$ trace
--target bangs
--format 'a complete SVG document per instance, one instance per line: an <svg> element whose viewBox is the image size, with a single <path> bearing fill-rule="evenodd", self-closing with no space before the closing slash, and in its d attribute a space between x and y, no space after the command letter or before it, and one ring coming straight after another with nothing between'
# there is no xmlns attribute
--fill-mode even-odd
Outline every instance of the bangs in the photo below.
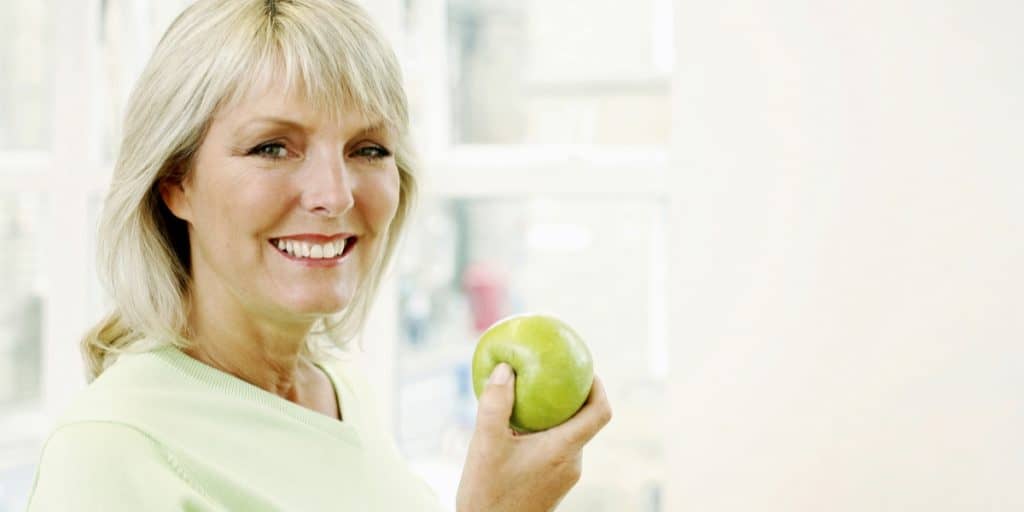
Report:
<svg viewBox="0 0 1024 512"><path fill-rule="evenodd" d="M345 112L357 112L370 124L381 124L397 133L403 133L408 124L408 112L399 69L394 55L361 11L349 9L342 3L323 7L337 16L317 15L291 2L276 2L274 11L261 12L253 32L236 31L237 51L221 54L226 58L233 56L232 61L223 63L228 70L221 108L232 106L250 94L272 85L282 85L286 94L296 94L317 111L325 113L333 122L339 122Z"/></svg>

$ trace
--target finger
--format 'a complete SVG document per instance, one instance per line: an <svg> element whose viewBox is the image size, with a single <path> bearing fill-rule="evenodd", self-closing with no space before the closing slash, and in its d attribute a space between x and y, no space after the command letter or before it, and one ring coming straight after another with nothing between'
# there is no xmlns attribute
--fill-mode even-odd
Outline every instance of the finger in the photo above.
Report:
<svg viewBox="0 0 1024 512"><path fill-rule="evenodd" d="M506 435L510 432L509 423L514 403L515 385L515 375L508 363L500 363L493 371L479 398L477 417L477 429L492 435Z"/></svg>
<svg viewBox="0 0 1024 512"><path fill-rule="evenodd" d="M561 437L565 441L573 445L582 446L591 440L603 427L609 423L612 417L612 413L603 384L595 374L590 392L586 401L580 410L568 421L550 430L553 435Z"/></svg>

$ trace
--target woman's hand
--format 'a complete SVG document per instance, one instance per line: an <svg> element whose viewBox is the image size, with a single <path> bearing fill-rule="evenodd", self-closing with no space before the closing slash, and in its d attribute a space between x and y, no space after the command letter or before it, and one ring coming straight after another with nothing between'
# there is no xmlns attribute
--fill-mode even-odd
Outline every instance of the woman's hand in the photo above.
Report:
<svg viewBox="0 0 1024 512"><path fill-rule="evenodd" d="M517 434L508 426L514 401L514 376L509 366L502 362L494 371L480 398L475 431L471 440L457 496L457 512L550 512L581 477L582 449L610 420L612 413L601 382L596 376L586 403L570 420L549 430L528 434Z"/></svg>

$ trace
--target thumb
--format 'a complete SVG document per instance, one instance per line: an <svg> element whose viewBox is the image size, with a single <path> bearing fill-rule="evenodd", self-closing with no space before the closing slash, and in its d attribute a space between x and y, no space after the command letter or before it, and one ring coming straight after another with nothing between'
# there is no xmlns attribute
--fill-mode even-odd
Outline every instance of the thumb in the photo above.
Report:
<svg viewBox="0 0 1024 512"><path fill-rule="evenodd" d="M495 433L506 433L509 429L509 420L513 409L515 389L515 375L508 363L500 363L493 371L486 385L479 398L477 417L477 429Z"/></svg>

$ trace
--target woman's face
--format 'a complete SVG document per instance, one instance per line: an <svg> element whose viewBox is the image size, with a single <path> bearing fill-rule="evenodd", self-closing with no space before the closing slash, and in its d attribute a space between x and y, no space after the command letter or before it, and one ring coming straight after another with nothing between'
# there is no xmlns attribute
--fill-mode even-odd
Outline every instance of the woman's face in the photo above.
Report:
<svg viewBox="0 0 1024 512"><path fill-rule="evenodd" d="M383 243L399 202L399 173L393 155L396 136L383 126L374 125L355 113L345 114L338 124L305 103L299 96L285 95L279 84L254 92L234 106L216 114L195 157L191 175L183 183L161 186L162 197L173 213L189 223L194 293L210 295L197 302L222 304L227 300L240 304L248 311L289 321L310 321L324 314L340 311L352 300L361 278L370 271L377 249Z"/></svg>

